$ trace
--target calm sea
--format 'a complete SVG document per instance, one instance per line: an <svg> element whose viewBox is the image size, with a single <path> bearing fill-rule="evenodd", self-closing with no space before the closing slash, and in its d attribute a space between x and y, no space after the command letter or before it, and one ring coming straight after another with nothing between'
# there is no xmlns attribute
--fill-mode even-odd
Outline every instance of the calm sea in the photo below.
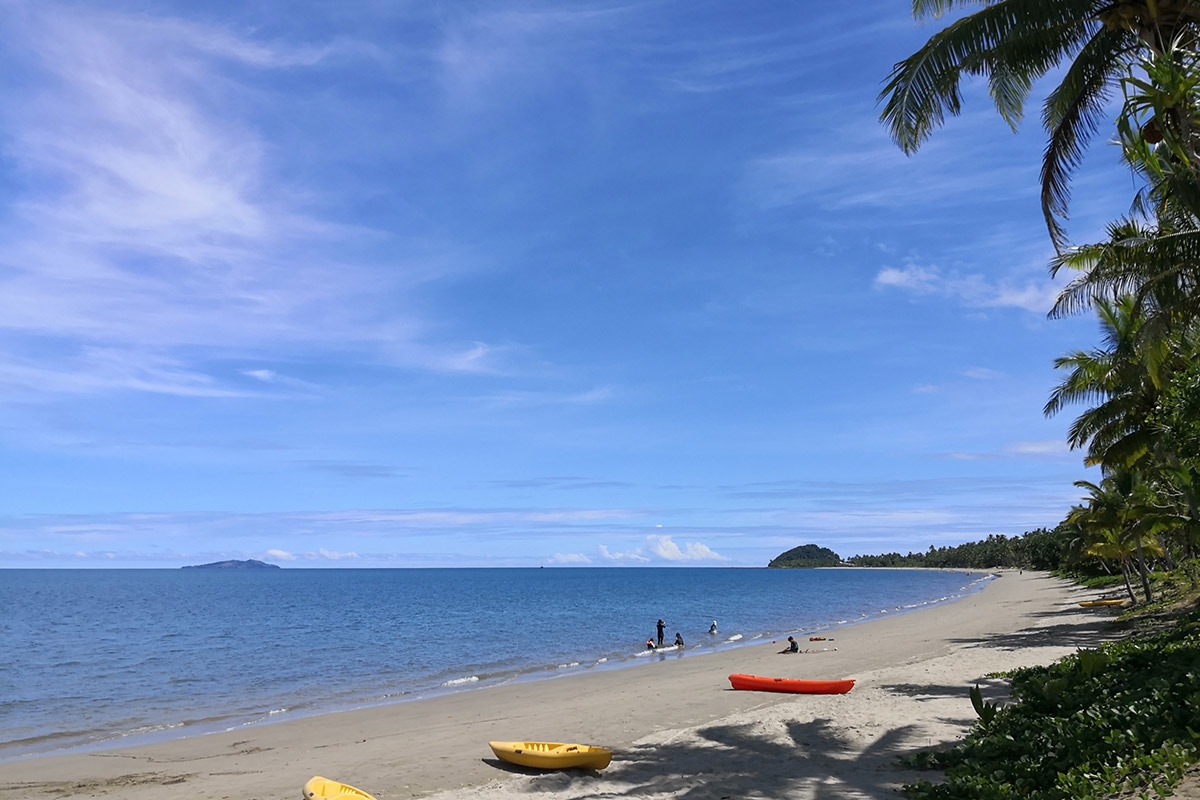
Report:
<svg viewBox="0 0 1200 800"><path fill-rule="evenodd" d="M795 570L686 568L552 569L292 570L0 570L0 642L6 662L0 672L0 760L134 744L498 684L602 669L632 667L798 633L808 633L949 601L980 589L988 576L968 573L908 570ZM679 631L686 645L682 653L648 653L644 644L661 616L669 643ZM716 619L718 635L707 633Z"/></svg>

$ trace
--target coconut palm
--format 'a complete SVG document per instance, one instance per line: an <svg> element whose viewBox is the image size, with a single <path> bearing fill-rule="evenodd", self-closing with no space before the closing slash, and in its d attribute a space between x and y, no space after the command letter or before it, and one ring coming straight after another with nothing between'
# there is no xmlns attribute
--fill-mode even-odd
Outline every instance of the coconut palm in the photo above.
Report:
<svg viewBox="0 0 1200 800"><path fill-rule="evenodd" d="M1058 318L1088 309L1096 299L1133 295L1138 315L1145 318L1143 338L1163 338L1200 320L1200 158L1195 155L1200 146L1200 53L1173 45L1166 54L1140 59L1145 79L1130 76L1122 80L1127 102L1116 127L1126 163L1146 181L1134 203L1134 215L1109 225L1107 240L1062 251L1050 266L1054 275L1067 268L1078 273L1060 293L1049 316ZM1154 145L1143 132L1153 123L1156 129Z"/></svg>
<svg viewBox="0 0 1200 800"><path fill-rule="evenodd" d="M1044 408L1045 416L1053 416L1069 404L1083 402L1095 403L1076 419L1069 430L1068 441L1072 449L1087 448L1085 463L1110 468L1131 468L1153 448L1159 429L1150 423L1159 394L1161 374L1152 367L1157 361L1147 358L1138 345L1142 319L1136 315L1133 297L1127 296L1116 302L1097 300L1096 309L1101 322L1103 345L1090 351L1077 351L1055 360L1055 368L1067 373L1052 393Z"/></svg>
<svg viewBox="0 0 1200 800"><path fill-rule="evenodd" d="M1089 532L1091 539L1087 552L1094 556L1119 560L1130 600L1136 602L1130 579L1130 563L1137 567L1145 600L1149 603L1152 599L1146 555L1161 556L1165 551L1155 535L1152 490L1131 472L1119 470L1106 475L1098 485L1087 481L1076 481L1075 485L1088 491L1087 505L1074 507L1066 521Z"/></svg>
<svg viewBox="0 0 1200 800"><path fill-rule="evenodd" d="M1023 116L1025 103L1035 82L1057 66L1067 65L1061 81L1044 100L1042 118L1050 137L1043 159L1041 175L1043 213L1054 244L1061 249L1067 242L1061 222L1068 214L1070 176L1104 119L1104 107L1123 77L1127 76L1142 54L1163 54L1176 42L1189 47L1200 30L1200 3L1188 0L913 0L913 16L919 20L940 16L959 7L971 5L984 7L955 21L930 38L917 52L895 65L879 98L885 104L880 118L888 124L894 141L907 153L914 153L948 114L957 116L961 110L960 84L964 76L984 76L997 111L1015 131Z"/></svg>

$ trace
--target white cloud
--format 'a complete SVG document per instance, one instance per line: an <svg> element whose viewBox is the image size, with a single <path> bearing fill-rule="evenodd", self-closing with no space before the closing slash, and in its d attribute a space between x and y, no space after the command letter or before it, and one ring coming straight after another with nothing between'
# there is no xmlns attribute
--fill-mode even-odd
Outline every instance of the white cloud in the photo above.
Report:
<svg viewBox="0 0 1200 800"><path fill-rule="evenodd" d="M643 546L632 550L614 552L604 545L600 545L599 549L602 558L609 561L647 563L657 560L667 562L688 562L725 561L729 560L700 542L687 542L682 550L669 536L648 536Z"/></svg>
<svg viewBox="0 0 1200 800"><path fill-rule="evenodd" d="M1041 314L1047 313L1053 305L1060 288L1053 280L1036 281L1025 279L1007 279L993 280L979 274L945 273L936 266L929 267L911 264L902 268L883 267L874 278L874 288L882 290L897 289L916 295L930 295L951 298L971 308L1018 308Z"/></svg>
<svg viewBox="0 0 1200 800"><path fill-rule="evenodd" d="M937 270L914 267L902 269L888 267L881 270L877 275L874 281L875 288L892 287L904 289L920 294L935 292L939 286Z"/></svg>
<svg viewBox="0 0 1200 800"><path fill-rule="evenodd" d="M995 380L1004 377L1004 373L989 368L975 367L962 371L963 376L971 379L984 381Z"/></svg>
<svg viewBox="0 0 1200 800"><path fill-rule="evenodd" d="M1019 455L1036 456L1057 456L1069 454L1070 450L1069 444L1064 440L1058 439L1034 442L1017 442L1012 444L1007 448L1007 452Z"/></svg>
<svg viewBox="0 0 1200 800"><path fill-rule="evenodd" d="M600 544L598 548L602 558L608 561L644 563L650 560L640 549L623 552L616 552L610 551L606 545Z"/></svg>
<svg viewBox="0 0 1200 800"><path fill-rule="evenodd" d="M683 550L674 542L670 536L660 536L658 537L649 537L647 543L651 550L659 557L668 561L721 561L728 560L705 545L698 542L686 542Z"/></svg>
<svg viewBox="0 0 1200 800"><path fill-rule="evenodd" d="M579 553L556 553L547 560L551 563L562 564L588 564L592 563L592 559L587 555Z"/></svg>
<svg viewBox="0 0 1200 800"><path fill-rule="evenodd" d="M265 555L270 558L287 561L293 561L297 560L297 556L288 551L276 549L270 549L265 552Z"/></svg>
<svg viewBox="0 0 1200 800"><path fill-rule="evenodd" d="M337 561L348 559L359 559L358 553L352 552L342 552L334 551L323 548L319 548L316 553L307 553L306 558L313 560L320 558L328 560Z"/></svg>

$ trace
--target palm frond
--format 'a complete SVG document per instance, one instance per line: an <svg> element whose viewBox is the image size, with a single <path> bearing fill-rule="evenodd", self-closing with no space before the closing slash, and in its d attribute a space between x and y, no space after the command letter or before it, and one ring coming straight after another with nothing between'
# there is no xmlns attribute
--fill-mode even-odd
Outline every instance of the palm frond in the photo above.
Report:
<svg viewBox="0 0 1200 800"><path fill-rule="evenodd" d="M1020 120L1022 105L1033 82L1069 54L1079 44L1074 29L1094 27L1094 0L999 0L951 24L930 38L917 52L894 67L877 101L885 103L880 119L888 125L893 139L907 154L916 151L933 130L943 124L946 114L957 115L961 112L960 83L963 75L989 75L994 102L1003 117L1014 129ZM913 9L950 9L953 0L917 0Z"/></svg>
<svg viewBox="0 0 1200 800"><path fill-rule="evenodd" d="M1129 31L1099 27L1080 49L1059 85L1048 95L1043 107L1043 124L1051 135L1043 156L1041 175L1041 194L1043 215L1054 246L1060 252L1066 245L1066 233L1061 221L1067 219L1070 195L1069 178L1082 160L1083 152L1105 118L1105 105L1110 95L1110 87L1127 69L1127 56L1137 45L1137 37Z"/></svg>
<svg viewBox="0 0 1200 800"><path fill-rule="evenodd" d="M963 5L969 2L975 5L986 5L997 1L995 0L958 0L957 4L955 0L913 0L912 6L914 19L921 20L940 17L951 10L956 5Z"/></svg>

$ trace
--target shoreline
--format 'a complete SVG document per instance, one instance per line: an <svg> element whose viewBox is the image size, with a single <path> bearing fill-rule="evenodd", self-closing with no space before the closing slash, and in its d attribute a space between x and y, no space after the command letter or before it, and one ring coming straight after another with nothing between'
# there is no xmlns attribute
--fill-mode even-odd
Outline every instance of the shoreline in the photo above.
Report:
<svg viewBox="0 0 1200 800"><path fill-rule="evenodd" d="M977 591L951 603L845 626L817 652L782 657L770 642L693 655L683 653L631 669L614 669L487 687L399 703L326 714L128 748L29 758L0 764L0 800L46 792L58 797L94 796L117 791L130 800L166 800L183 790L202 798L293 796L315 774L355 785L379 798L424 797L447 791L498 800L545 791L556 797L576 797L599 785L649 792L669 775L667 796L695 788L695 781L722 784L721 797L755 791L756 781L791 781L802 798L806 780L816 791L834 781L893 787L913 778L894 768L894 755L961 737L975 716L965 692L976 681L995 697L1000 682L985 677L993 672L1050 661L1115 635L1108 614L1074 605L1095 593L1041 573L1003 571ZM501 766L491 756L488 740L580 741L614 748L614 764L602 773L554 773L533 775ZM860 681L849 695L797 696L731 691L726 676L732 672L815 678L853 677ZM754 765L757 750L785 756ZM806 776L805 763L824 765Z"/></svg>
<svg viewBox="0 0 1200 800"><path fill-rule="evenodd" d="M797 627L734 629L737 633L693 638L682 654L671 644L655 650L638 649L620 650L583 648L584 654L567 663L544 659L515 668L450 671L428 681L419 680L400 691L369 693L342 692L339 700L321 694L308 698L280 698L280 704L261 704L257 710L235 709L214 705L206 709L197 708L157 724L141 720L137 727L86 732L58 731L47 735L0 743L0 764L161 744L175 740L231 732L245 732L264 725L274 725L337 713L363 710L434 699L461 692L476 692L499 686L584 676L603 671L645 668L652 663L681 657L694 658L757 645L791 634L796 636L833 635L844 628L955 603L979 591L996 576L993 570L954 568L943 569L835 567L813 568L812 572L832 571L877 572L919 571L949 573L964 576L963 584L940 595L932 592L923 599L901 605L882 603L869 612L861 607L848 614L825 614ZM22 744L30 749L20 753Z"/></svg>

